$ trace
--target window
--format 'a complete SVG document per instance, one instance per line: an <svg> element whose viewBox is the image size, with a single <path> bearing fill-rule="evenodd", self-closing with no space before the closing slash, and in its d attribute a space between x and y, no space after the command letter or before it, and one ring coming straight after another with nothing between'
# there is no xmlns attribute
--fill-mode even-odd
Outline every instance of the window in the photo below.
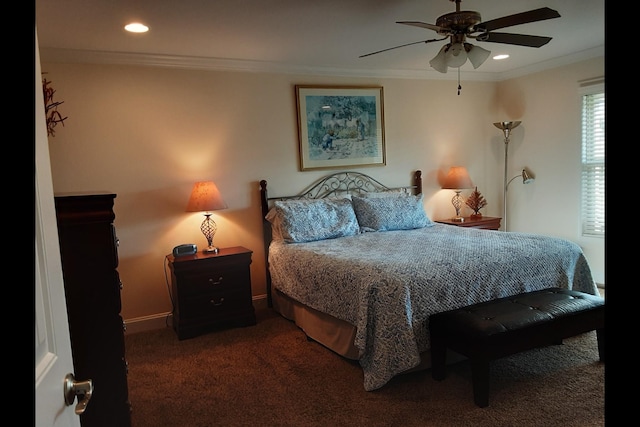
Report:
<svg viewBox="0 0 640 427"><path fill-rule="evenodd" d="M582 173L581 177L582 191L581 213L582 219L582 236L604 237L605 231L605 99L604 84L600 83L584 86L582 93Z"/></svg>

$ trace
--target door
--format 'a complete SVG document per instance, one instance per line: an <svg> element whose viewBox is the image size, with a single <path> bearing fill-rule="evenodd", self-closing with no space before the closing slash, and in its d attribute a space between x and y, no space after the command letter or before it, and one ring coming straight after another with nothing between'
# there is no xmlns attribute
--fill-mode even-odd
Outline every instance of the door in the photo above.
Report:
<svg viewBox="0 0 640 427"><path fill-rule="evenodd" d="M35 206L35 375L35 427L80 427L80 418L75 413L77 399L69 406L65 404L64 391L64 382L66 374L73 373L73 366L58 238L52 181L45 119L38 43L36 30L35 49Z"/></svg>

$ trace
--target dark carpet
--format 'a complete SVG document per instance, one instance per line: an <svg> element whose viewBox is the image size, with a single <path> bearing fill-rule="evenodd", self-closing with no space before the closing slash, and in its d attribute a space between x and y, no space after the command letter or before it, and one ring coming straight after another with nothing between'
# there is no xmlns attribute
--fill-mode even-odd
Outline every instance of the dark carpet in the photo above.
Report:
<svg viewBox="0 0 640 427"><path fill-rule="evenodd" d="M184 426L516 426L603 426L605 422L605 365L599 362L595 331L565 340L563 344L525 352L492 362L489 406L481 409L473 403L470 365L467 360L449 366L446 379L440 382L433 380L429 370L400 375L380 389L370 392L364 391L362 371L357 363L343 358L315 342L307 340L303 332L292 323L271 310L257 310L258 322L256 326L216 331L180 342L171 328L126 335L125 340L129 373L128 378L133 427Z"/></svg>

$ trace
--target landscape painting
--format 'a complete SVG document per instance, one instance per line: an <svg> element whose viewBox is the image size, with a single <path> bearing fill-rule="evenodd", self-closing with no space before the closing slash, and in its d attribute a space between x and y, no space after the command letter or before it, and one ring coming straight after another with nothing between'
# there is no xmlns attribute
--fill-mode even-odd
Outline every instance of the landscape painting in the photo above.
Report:
<svg viewBox="0 0 640 427"><path fill-rule="evenodd" d="M308 86L296 85L296 94L299 134L300 170L345 168L357 166L385 165L385 151L383 105L383 87L346 87Z"/></svg>

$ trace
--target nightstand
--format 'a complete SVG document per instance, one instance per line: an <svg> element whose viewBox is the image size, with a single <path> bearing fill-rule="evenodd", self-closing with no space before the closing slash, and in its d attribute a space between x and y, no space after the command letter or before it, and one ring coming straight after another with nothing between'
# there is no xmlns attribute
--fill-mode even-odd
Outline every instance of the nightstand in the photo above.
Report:
<svg viewBox="0 0 640 427"><path fill-rule="evenodd" d="M464 222L457 222L450 219L441 220L437 220L436 222L444 224L456 226L490 230L497 230L500 228L501 218L499 217L486 217L484 216L478 219L472 219L469 217L464 217Z"/></svg>
<svg viewBox="0 0 640 427"><path fill-rule="evenodd" d="M171 273L171 286L173 306L173 327L180 340L193 337L212 330L230 327L256 325L256 319L252 300L250 270L252 251L243 247L220 248L217 254L201 253L177 257L166 255Z"/></svg>

